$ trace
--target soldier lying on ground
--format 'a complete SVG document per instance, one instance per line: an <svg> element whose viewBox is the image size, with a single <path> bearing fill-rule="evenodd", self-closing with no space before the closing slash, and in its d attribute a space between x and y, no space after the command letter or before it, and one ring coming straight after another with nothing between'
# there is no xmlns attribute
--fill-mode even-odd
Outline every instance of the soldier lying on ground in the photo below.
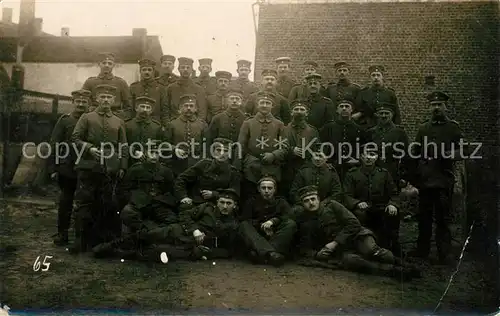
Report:
<svg viewBox="0 0 500 316"><path fill-rule="evenodd" d="M380 247L376 242L372 232L362 226L353 214L339 203L332 201L329 207L321 205L316 186L309 186L301 189L299 195L302 201L302 208L297 208L294 217L298 227L298 246L300 255L309 259L323 261L334 259L340 260L340 266L346 269L371 274L378 274L407 279L420 276L420 272L416 269L405 264L388 250Z"/></svg>
<svg viewBox="0 0 500 316"><path fill-rule="evenodd" d="M265 177L258 182L259 195L251 198L246 202L242 211L241 222L239 231L247 247L251 249L249 254L252 261L256 263L269 263L276 266L282 265L285 261L285 257L288 253L296 230L296 225L294 221L289 218L291 211L289 204L284 198L275 196L277 188L276 182L273 178Z"/></svg>

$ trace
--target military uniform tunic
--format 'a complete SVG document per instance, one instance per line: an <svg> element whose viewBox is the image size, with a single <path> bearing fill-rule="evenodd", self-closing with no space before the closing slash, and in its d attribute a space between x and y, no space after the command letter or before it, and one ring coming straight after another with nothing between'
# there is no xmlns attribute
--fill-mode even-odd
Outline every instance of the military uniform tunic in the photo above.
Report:
<svg viewBox="0 0 500 316"><path fill-rule="evenodd" d="M132 106L135 111L136 103L136 98L142 96L146 96L155 99L156 101L152 114L151 114L153 118L165 124L168 117L168 108L166 108L166 102L163 100L166 98L166 94L165 87L153 79L149 80L143 80L132 83L130 87L131 101Z"/></svg>
<svg viewBox="0 0 500 316"><path fill-rule="evenodd" d="M175 82L179 79L179 76L178 76L174 74L168 73L161 76L155 78L155 79L158 83L166 88L169 85Z"/></svg>
<svg viewBox="0 0 500 316"><path fill-rule="evenodd" d="M118 92L115 99L115 104L111 106L114 112L116 108L119 111L131 111L130 103L130 94L129 87L125 80L112 74L100 74L97 76L88 78L83 84L82 89L91 91L95 102L95 87L105 84L113 86L117 88Z"/></svg>
<svg viewBox="0 0 500 316"><path fill-rule="evenodd" d="M202 86L205 92L207 97L215 93L217 89L217 81L215 77L212 77L208 75L206 76L199 76L193 79L194 82L199 85Z"/></svg>
<svg viewBox="0 0 500 316"><path fill-rule="evenodd" d="M212 119L209 126L208 131L208 143L211 145L216 138L223 138L232 140L233 142L237 142L241 127L246 118L245 114L241 111L234 111L228 108L227 110L216 115Z"/></svg>
<svg viewBox="0 0 500 316"><path fill-rule="evenodd" d="M243 94L243 104L248 99L251 94L256 92L260 90L259 89L258 85L251 81L247 78L237 78L231 82L231 86L232 88L236 88L242 90Z"/></svg>
<svg viewBox="0 0 500 316"><path fill-rule="evenodd" d="M290 77L286 76L287 77L278 78L277 83L276 89L278 93L280 93L284 98L288 98L292 89L296 84Z"/></svg>
<svg viewBox="0 0 500 316"><path fill-rule="evenodd" d="M271 111L274 117L280 120L285 124L289 124L291 117L289 104L286 98L278 94L275 95L273 107ZM257 97L258 93L257 92L250 95L245 105L244 104L245 113L250 116L256 115L258 111L257 106Z"/></svg>
<svg viewBox="0 0 500 316"><path fill-rule="evenodd" d="M293 200L298 204L300 204L299 196L297 195L299 190L304 187L313 185L317 187L320 200L326 203L333 200L343 204L342 185L340 179L335 169L332 165L316 166L310 162L303 166L297 173L292 183L290 193Z"/></svg>
<svg viewBox="0 0 500 316"><path fill-rule="evenodd" d="M208 96L207 99L207 122L210 123L214 116L226 110L228 106L227 99L226 100L227 95L226 93L219 90L218 90L213 94Z"/></svg>
<svg viewBox="0 0 500 316"><path fill-rule="evenodd" d="M149 118L144 119L142 118L136 117L127 121L125 124L127 138L130 150L130 153L140 150L144 152L145 154L148 149L147 145L148 141L161 140L163 136L161 124L157 121ZM138 145L132 145L135 144L141 144L142 148ZM131 149L130 146L134 146Z"/></svg>
<svg viewBox="0 0 500 316"><path fill-rule="evenodd" d="M325 96L332 100L335 108L336 109L340 101L344 100L346 98L356 100L358 94L361 88L358 84L350 82L349 80L342 80L334 84L333 82L328 84L324 92Z"/></svg>
<svg viewBox="0 0 500 316"><path fill-rule="evenodd" d="M382 86L379 87L375 86L367 86L360 90L357 96L355 104L355 112L357 111L363 114L363 117L358 122L358 124L366 128L370 128L376 125L375 111L377 104L388 102L396 106L393 121L396 124L401 124L400 112L398 99L393 89L388 87Z"/></svg>
<svg viewBox="0 0 500 316"><path fill-rule="evenodd" d="M167 87L166 93L166 97L164 101L169 112L168 119L173 120L179 116L179 105L180 97L186 94L195 94L197 98L198 116L201 120L206 121L207 113L206 96L205 91L201 85L194 83L192 79L184 79L180 78L175 82L171 84Z"/></svg>
<svg viewBox="0 0 500 316"><path fill-rule="evenodd" d="M319 130L325 126L329 122L334 120L336 111L334 106L331 100L318 94L308 96L308 101L310 105L307 120L307 122Z"/></svg>

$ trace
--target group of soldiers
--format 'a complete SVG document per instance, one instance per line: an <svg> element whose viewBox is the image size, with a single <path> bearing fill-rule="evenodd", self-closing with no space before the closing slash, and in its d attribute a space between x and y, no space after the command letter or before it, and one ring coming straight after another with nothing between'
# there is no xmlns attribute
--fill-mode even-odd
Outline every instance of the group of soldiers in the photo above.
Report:
<svg viewBox="0 0 500 316"><path fill-rule="evenodd" d="M51 143L67 142L75 145L72 153L63 159L52 157L49 162L50 176L58 181L61 191L59 203L57 245L67 245L72 212L75 201L75 241L68 249L72 253L91 251L98 257L114 256L157 261L161 252L173 259L200 259L243 256L254 262L279 266L290 259L359 271L408 278L419 277L420 271L402 259L409 256L425 259L429 256L433 221L435 217L438 255L442 263L452 262L450 225L451 201L454 181L453 163L459 156L452 154L463 135L458 124L446 116L447 94L437 90L428 95L430 117L419 127L416 139L421 145L425 137L446 149L424 155L422 146L408 147L409 140L405 130L400 126L401 116L395 91L384 84L384 66L369 66L371 84L363 88L349 80L350 65L345 62L335 64L338 81L324 85L316 62L305 62L303 81L296 84L290 77L290 57L276 58L277 69L263 69L260 86L250 81L251 61L237 61L238 78L234 79L229 71L217 71L212 78L211 58L199 59L199 77L193 77L193 59L177 58L180 77L172 74L176 57L164 55L158 68L154 60L139 60L141 80L128 86L124 80L113 75L115 60L113 54L103 54L99 75L88 79L80 90L73 92L74 112L61 116L54 129ZM419 189L418 239L416 248L408 254L403 253L399 241L399 229L401 218L400 191L410 184ZM187 146L192 141L210 145L210 155L203 157L202 149ZM405 153L411 149L412 155L397 156L388 144L402 144ZM161 143L172 145L175 154L167 158L162 155ZM116 150L124 143L128 150Z"/></svg>

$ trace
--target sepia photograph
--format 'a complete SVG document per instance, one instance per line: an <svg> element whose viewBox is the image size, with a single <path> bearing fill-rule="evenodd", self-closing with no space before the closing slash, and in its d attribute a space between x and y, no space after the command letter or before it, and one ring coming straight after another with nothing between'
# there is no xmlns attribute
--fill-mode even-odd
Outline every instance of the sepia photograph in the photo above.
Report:
<svg viewBox="0 0 500 316"><path fill-rule="evenodd" d="M500 315L499 165L500 161L500 2L496 0L91 0L0 0L0 316L7 315L420 315Z"/></svg>

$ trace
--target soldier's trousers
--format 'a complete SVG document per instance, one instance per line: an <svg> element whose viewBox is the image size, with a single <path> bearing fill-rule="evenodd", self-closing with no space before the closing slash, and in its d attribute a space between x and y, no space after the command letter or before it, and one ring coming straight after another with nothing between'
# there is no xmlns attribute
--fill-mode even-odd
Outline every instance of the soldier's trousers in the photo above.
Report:
<svg viewBox="0 0 500 316"><path fill-rule="evenodd" d="M354 213L363 225L373 231L377 238L377 242L380 246L388 249L397 254L401 253L401 246L399 242L399 234L401 218L399 211L397 215L389 215L385 210L385 208L378 208L374 210L363 211L356 209Z"/></svg>
<svg viewBox="0 0 500 316"><path fill-rule="evenodd" d="M69 229L71 221L71 217L73 210L73 204L75 193L77 186L77 178L73 178L58 174L58 184L61 191L59 196L58 215L58 234L66 234Z"/></svg>
<svg viewBox="0 0 500 316"><path fill-rule="evenodd" d="M264 257L271 252L277 252L284 255L289 253L292 241L297 230L297 225L293 220L289 219L283 221L273 229L273 235L269 237L264 235L264 233L260 231L260 227L254 227L251 222L247 221L241 222L238 230L243 241L248 248L256 251L259 256Z"/></svg>
<svg viewBox="0 0 500 316"><path fill-rule="evenodd" d="M432 236L433 218L435 218L436 224L435 238L439 256L443 258L447 257L451 251L451 233L450 229L453 188L441 189L432 189L424 188L419 191L419 214L417 215L419 232L417 243L417 251L424 256L428 256L430 251L430 241Z"/></svg>

